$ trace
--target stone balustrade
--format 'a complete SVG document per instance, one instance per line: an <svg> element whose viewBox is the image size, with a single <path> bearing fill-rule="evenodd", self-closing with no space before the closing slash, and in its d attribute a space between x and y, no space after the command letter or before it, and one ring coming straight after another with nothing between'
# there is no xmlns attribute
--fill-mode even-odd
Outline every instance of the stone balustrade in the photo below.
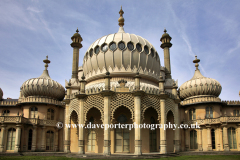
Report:
<svg viewBox="0 0 240 160"><path fill-rule="evenodd" d="M192 120L184 121L183 124L188 124L188 125L192 124L196 124L197 123L199 125L215 124L234 122L235 122L239 123L240 121L240 117L237 117L234 116L230 117L224 117L214 118L202 119Z"/></svg>
<svg viewBox="0 0 240 160"><path fill-rule="evenodd" d="M38 118L27 118L20 116L0 116L0 123L16 123L35 125L54 126L52 127L56 126L56 125L58 121L54 120L36 119Z"/></svg>
<svg viewBox="0 0 240 160"><path fill-rule="evenodd" d="M18 104L25 103L45 103L57 105L62 106L66 104L64 102L49 98L45 97L38 97L28 96L30 97L22 98L21 101L0 101L0 105L5 105L14 106Z"/></svg>

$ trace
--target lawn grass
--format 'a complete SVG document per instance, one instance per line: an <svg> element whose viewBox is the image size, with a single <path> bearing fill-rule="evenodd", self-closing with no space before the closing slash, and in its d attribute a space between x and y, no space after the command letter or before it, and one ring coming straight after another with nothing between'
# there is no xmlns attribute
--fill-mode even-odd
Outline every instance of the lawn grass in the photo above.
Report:
<svg viewBox="0 0 240 160"><path fill-rule="evenodd" d="M240 160L240 155L200 155L196 156L185 156L173 157L159 158L162 160L230 160ZM80 158L59 157L57 156L2 156L4 157L0 157L0 160L13 160L17 159L22 160L76 160ZM113 159L118 159L115 157L113 157ZM150 159L153 160L158 160L156 159ZM86 159L82 159L80 160L84 160ZM91 159L87 159L85 160L89 160ZM121 159L121 157L118 158ZM101 159L96 159L99 160ZM139 158L138 160L140 160Z"/></svg>

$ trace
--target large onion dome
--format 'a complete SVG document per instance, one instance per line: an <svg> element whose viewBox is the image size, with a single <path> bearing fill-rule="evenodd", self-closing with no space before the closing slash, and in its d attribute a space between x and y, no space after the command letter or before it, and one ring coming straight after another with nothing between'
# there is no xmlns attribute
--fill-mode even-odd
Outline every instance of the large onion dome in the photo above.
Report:
<svg viewBox="0 0 240 160"><path fill-rule="evenodd" d="M83 71L86 77L86 80L92 80L96 78L104 77L107 70L111 73L111 76L135 76L137 69L143 78L154 79L158 82L158 80L160 73L160 61L159 56L152 44L147 40L135 34L125 33L123 26L124 24L124 18L122 17L123 13L122 8L119 13L121 17L118 19L119 25L119 31L116 33L107 35L100 38L90 45L84 57L83 64Z"/></svg>
<svg viewBox="0 0 240 160"><path fill-rule="evenodd" d="M195 96L211 96L218 97L220 94L222 89L221 85L217 80L210 78L205 77L201 74L199 69L198 68L198 62L200 62L200 60L195 56L196 57L193 63L197 63L195 65L196 68L194 76L188 81L182 84L179 89L180 97L182 100L188 98Z"/></svg>
<svg viewBox="0 0 240 160"><path fill-rule="evenodd" d="M47 64L45 64L45 69L40 77L30 79L24 82L21 87L22 91L22 95L23 93L24 97L33 96L47 97L55 99L60 101L63 100L63 99L65 95L65 90L63 86L59 83L51 79L48 73L47 66L48 68L48 63L50 63L49 59L48 61L48 55L45 60L42 61Z"/></svg>
<svg viewBox="0 0 240 160"><path fill-rule="evenodd" d="M0 100L2 100L3 94L3 92L1 88L0 89Z"/></svg>

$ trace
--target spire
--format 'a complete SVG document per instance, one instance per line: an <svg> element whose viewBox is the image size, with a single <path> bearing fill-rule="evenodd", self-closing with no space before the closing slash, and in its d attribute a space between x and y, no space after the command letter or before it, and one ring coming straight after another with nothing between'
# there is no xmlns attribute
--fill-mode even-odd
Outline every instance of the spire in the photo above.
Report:
<svg viewBox="0 0 240 160"><path fill-rule="evenodd" d="M121 8L119 12L120 16L120 18L118 20L119 23L118 23L120 27L118 33L125 33L123 26L124 26L124 20L123 16L124 12L122 9L122 5Z"/></svg>
<svg viewBox="0 0 240 160"><path fill-rule="evenodd" d="M45 63L45 69L42 74L39 78L51 79L50 78L50 76L49 76L47 68L48 68L48 64L51 62L48 60L48 56L47 55L45 60L42 61Z"/></svg>

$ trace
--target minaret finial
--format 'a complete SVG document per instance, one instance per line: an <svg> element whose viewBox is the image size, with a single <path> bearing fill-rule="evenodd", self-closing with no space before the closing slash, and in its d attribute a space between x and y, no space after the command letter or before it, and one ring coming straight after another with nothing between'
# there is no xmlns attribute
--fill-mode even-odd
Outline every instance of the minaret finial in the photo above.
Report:
<svg viewBox="0 0 240 160"><path fill-rule="evenodd" d="M79 32L78 27L77 28L76 32L78 33Z"/></svg>
<svg viewBox="0 0 240 160"><path fill-rule="evenodd" d="M199 64L198 64L200 61L200 59L197 59L197 55L195 55L195 60L193 60L193 63L195 63L196 70L200 70L198 68Z"/></svg>
<svg viewBox="0 0 240 160"><path fill-rule="evenodd" d="M165 27L164 30L165 34L167 31Z"/></svg>
<svg viewBox="0 0 240 160"><path fill-rule="evenodd" d="M45 60L42 61L45 63L45 70L47 70L48 64L49 63L51 62L48 60L48 56L47 55Z"/></svg>
<svg viewBox="0 0 240 160"><path fill-rule="evenodd" d="M122 27L124 26L124 20L123 16L124 12L122 9L122 5L121 8L119 12L120 16L119 20L118 18L119 26Z"/></svg>

